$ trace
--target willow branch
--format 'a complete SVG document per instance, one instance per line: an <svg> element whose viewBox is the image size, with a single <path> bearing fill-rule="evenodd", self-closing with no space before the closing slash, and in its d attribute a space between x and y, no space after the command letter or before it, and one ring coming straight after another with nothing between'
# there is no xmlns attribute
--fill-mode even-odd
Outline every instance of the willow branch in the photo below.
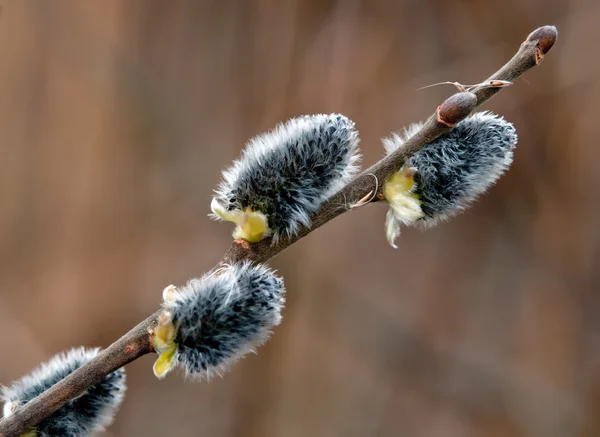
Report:
<svg viewBox="0 0 600 437"><path fill-rule="evenodd" d="M383 184L393 173L399 170L407 159L430 142L450 131L456 124L465 118L477 107L499 92L502 88L485 87L492 80L512 81L540 62L553 45L557 37L557 29L552 26L544 26L531 33L511 60L485 81L482 86L476 87L470 92L458 92L441 104L418 132L406 141L404 145L363 172L325 202L312 219L312 226L301 230L296 236L288 239L282 238L275 246L269 238L255 244L235 241L215 268L224 263L232 263L244 260L265 262L311 232L345 212L351 210L350 206L366 198L377 199ZM150 336L160 312L156 312L101 352L93 359L0 422L0 437L16 437L43 420L70 400L84 393L87 388L101 382L105 376L138 358L153 351Z"/></svg>

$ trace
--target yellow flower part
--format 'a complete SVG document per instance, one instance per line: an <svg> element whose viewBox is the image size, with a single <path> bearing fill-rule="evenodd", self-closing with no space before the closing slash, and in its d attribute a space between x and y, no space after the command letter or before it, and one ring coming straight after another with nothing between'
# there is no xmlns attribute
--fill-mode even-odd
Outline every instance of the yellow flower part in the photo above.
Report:
<svg viewBox="0 0 600 437"><path fill-rule="evenodd" d="M175 340L177 333L177 329L172 320L172 314L168 311L163 311L160 316L156 327L154 331L153 342L154 349L159 353L159 357L153 367L155 376L160 379L164 378L174 367L177 361L177 354L178 346Z"/></svg>
<svg viewBox="0 0 600 437"><path fill-rule="evenodd" d="M383 193L386 200L390 204L390 209L386 216L386 233L387 239L392 247L397 248L395 244L395 240L400 234L400 225L413 223L424 216L418 194L413 192L414 186L414 175L417 170L416 168L403 166L399 171L391 175L384 187Z"/></svg>
<svg viewBox="0 0 600 437"><path fill-rule="evenodd" d="M159 357L154 364L153 369L155 376L160 379L164 378L174 367L176 363L178 346L176 343L173 343L170 345L160 353Z"/></svg>
<svg viewBox="0 0 600 437"><path fill-rule="evenodd" d="M244 211L235 210L230 212L220 204L216 198L212 198L211 209L215 215L226 221L232 222L237 225L232 234L235 239L243 239L251 243L255 243L260 241L271 234L268 224L268 218L262 213L248 208Z"/></svg>

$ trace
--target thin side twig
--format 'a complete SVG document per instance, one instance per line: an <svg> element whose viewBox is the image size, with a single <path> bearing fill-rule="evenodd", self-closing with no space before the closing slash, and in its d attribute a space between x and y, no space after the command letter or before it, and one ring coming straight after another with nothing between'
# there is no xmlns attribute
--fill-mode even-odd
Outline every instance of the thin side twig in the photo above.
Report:
<svg viewBox="0 0 600 437"><path fill-rule="evenodd" d="M556 41L557 31L554 26L544 26L531 33L511 60L478 87L469 92L459 92L447 99L426 122L421 129L398 149L363 172L325 202L312 219L312 227L303 229L293 238L280 240L275 246L269 238L255 244L241 244L235 241L215 269L224 263L232 263L244 260L266 262L297 241L334 218L351 209L348 205L354 204L369 194L380 194L384 181L401 168L406 159L430 142L450 131L456 124L465 118L477 107L504 88L488 87L491 81L512 81L540 62ZM93 359L45 392L19 409L12 415L0 421L0 437L17 437L43 420L70 400L84 393L87 388L100 382L107 375L140 357L153 351L150 337L159 312L156 312L101 352Z"/></svg>

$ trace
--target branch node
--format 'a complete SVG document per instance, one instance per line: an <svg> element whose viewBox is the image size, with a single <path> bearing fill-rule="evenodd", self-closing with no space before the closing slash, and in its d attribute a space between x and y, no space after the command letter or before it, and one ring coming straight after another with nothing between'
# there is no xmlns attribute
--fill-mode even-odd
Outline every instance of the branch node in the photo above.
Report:
<svg viewBox="0 0 600 437"><path fill-rule="evenodd" d="M154 339L155 331L153 327L149 326L147 329L149 342L149 351L151 352L155 352L154 345Z"/></svg>
<svg viewBox="0 0 600 437"><path fill-rule="evenodd" d="M250 248L250 243L247 241L243 239L237 239L232 242L240 247L245 250L249 250Z"/></svg>
<svg viewBox="0 0 600 437"><path fill-rule="evenodd" d="M437 108L436 115L437 122L449 127L453 127L471 113L475 108L477 104L477 99L476 95L470 92L459 92L450 97Z"/></svg>

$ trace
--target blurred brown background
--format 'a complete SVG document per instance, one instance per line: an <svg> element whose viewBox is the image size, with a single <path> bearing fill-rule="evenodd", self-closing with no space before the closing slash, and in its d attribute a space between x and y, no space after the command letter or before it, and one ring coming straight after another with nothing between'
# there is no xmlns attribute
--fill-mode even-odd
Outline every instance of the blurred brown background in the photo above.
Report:
<svg viewBox="0 0 600 437"><path fill-rule="evenodd" d="M283 321L269 344L234 367L224 378L205 383L186 383L177 374L157 382L150 370L154 357L144 357L128 367L129 393L108 436L491 436L600 436L600 276L596 267L600 258L600 173L597 169L600 128L600 61L596 54L600 31L600 3L595 0L466 1L456 2L418 0L74 1L0 0L0 309L0 383L9 383L52 355L75 345L107 345L157 308L163 286L181 283L211 268L230 244L232 226L208 220L210 196L223 168L237 156L247 139L290 117L308 113L340 111L354 120L361 134L366 166L383 156L379 137L427 116L453 90L447 86L416 92L417 87L448 80L474 83L487 77L511 56L530 31L545 23L559 26L559 42L540 65L484 106L514 122L521 137L514 165L508 175L468 212L428 232L405 228L395 252L386 243L383 227L385 208L375 205L340 217L279 256L272 264L285 276L289 298Z"/></svg>

